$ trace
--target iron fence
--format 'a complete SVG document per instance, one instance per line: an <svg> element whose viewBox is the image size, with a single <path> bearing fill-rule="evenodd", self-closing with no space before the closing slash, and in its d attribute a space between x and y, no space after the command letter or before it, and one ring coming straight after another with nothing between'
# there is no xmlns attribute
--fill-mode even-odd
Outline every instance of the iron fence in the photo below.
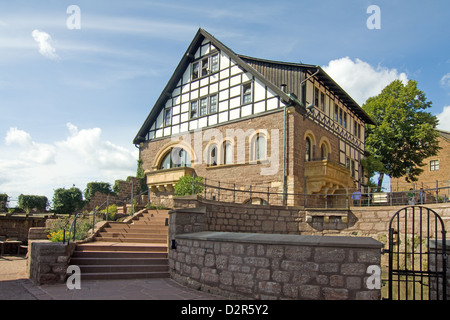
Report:
<svg viewBox="0 0 450 320"><path fill-rule="evenodd" d="M420 205L449 202L449 198L450 186L432 188L426 189L414 189L413 187L409 190L392 192L388 191L379 192L370 188L352 189L341 189L333 193L325 192L318 194L278 192L279 186L261 185L248 185L222 182L208 179L204 179L203 183L193 182L199 184L202 190L201 194L204 199L224 202L269 205L290 205L303 206L306 208L333 208L340 209L355 206L361 207L386 206Z"/></svg>

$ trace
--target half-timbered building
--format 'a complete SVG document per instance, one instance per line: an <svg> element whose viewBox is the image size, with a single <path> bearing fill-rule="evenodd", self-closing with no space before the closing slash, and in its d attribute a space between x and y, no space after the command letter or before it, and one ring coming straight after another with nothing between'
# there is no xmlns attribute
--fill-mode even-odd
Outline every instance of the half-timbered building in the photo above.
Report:
<svg viewBox="0 0 450 320"><path fill-rule="evenodd" d="M242 185L251 185L287 195L283 198L284 204L292 205L301 204L296 194L324 194L331 195L341 191L360 187L364 182L364 171L361 164L364 154L364 128L366 123L375 124L372 120L352 98L319 66L266 60L237 54L203 29L199 29L172 76L134 139L134 144L139 146L141 158L153 202L170 203L174 186L180 177L187 174L203 177L210 181L232 184L238 188Z"/></svg>

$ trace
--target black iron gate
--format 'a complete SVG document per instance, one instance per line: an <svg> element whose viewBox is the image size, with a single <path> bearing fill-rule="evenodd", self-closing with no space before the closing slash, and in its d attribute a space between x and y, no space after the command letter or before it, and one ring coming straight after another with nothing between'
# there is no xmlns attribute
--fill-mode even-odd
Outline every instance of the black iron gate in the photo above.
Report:
<svg viewBox="0 0 450 320"><path fill-rule="evenodd" d="M446 277L446 235L445 226L440 216L433 209L417 206L410 206L400 210L391 218L389 226L389 258L388 267L389 271L388 288L388 299L393 300L447 300L446 288L447 284Z"/></svg>

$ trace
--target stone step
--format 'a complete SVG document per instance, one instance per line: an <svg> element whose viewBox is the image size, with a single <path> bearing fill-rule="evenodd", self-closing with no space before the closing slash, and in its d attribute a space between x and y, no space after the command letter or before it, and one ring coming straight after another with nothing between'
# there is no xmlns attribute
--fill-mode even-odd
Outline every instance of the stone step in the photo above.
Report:
<svg viewBox="0 0 450 320"><path fill-rule="evenodd" d="M115 251L124 252L163 252L167 253L168 249L167 244L163 244L157 243L153 244L149 243L133 243L125 244L127 243L108 242L92 242L90 243L77 245L76 251L98 251L117 252Z"/></svg>
<svg viewBox="0 0 450 320"><path fill-rule="evenodd" d="M105 273L81 273L81 280L110 280L131 279L138 279L161 278L169 278L170 276L169 272L112 272Z"/></svg>
<svg viewBox="0 0 450 320"><path fill-rule="evenodd" d="M104 259L136 259L145 260L152 259L156 260L163 259L163 260L168 258L168 252L157 252L135 251L79 251L77 250L73 252L71 260L79 258L82 259L91 259L95 260L95 259L99 260Z"/></svg>
<svg viewBox="0 0 450 320"><path fill-rule="evenodd" d="M156 272L169 272L169 265L78 265L80 268L81 274L92 273L135 273Z"/></svg>
<svg viewBox="0 0 450 320"><path fill-rule="evenodd" d="M107 237L100 235L100 236L96 238L96 242L108 242L129 243L133 243L140 244L138 243L147 244L153 243L156 244L166 244L167 247L168 241L167 237L164 238L166 239L143 238L136 238L116 237Z"/></svg>
<svg viewBox="0 0 450 320"><path fill-rule="evenodd" d="M80 265L161 265L168 266L168 261L167 257L163 258L151 258L129 257L126 258L122 257L114 257L114 254L113 257L100 257L96 256L90 257L71 257L70 264L82 266Z"/></svg>

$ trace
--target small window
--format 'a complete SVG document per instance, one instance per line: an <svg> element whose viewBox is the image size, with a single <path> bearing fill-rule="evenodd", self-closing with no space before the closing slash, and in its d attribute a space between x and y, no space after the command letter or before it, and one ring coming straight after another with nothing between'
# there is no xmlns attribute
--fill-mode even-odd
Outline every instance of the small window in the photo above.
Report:
<svg viewBox="0 0 450 320"><path fill-rule="evenodd" d="M232 144L228 141L227 141L223 143L223 164L232 164L233 162Z"/></svg>
<svg viewBox="0 0 450 320"><path fill-rule="evenodd" d="M210 109L209 113L216 113L217 111L217 95L213 95L211 96L210 97Z"/></svg>
<svg viewBox="0 0 450 320"><path fill-rule="evenodd" d="M358 125L355 119L354 121L354 129L353 127L354 133L352 134L357 137L358 136L358 132L357 127Z"/></svg>
<svg viewBox="0 0 450 320"><path fill-rule="evenodd" d="M321 158L324 160L328 159L328 149L325 143L324 142L321 146Z"/></svg>
<svg viewBox="0 0 450 320"><path fill-rule="evenodd" d="M305 161L311 161L311 141L309 137L306 138L305 147Z"/></svg>
<svg viewBox="0 0 450 320"><path fill-rule="evenodd" d="M358 124L357 129L358 133L357 131L357 135L358 139L361 139L361 125Z"/></svg>
<svg viewBox="0 0 450 320"><path fill-rule="evenodd" d="M248 83L243 85L243 100L242 98L243 104L247 104L252 102L252 88L251 83Z"/></svg>
<svg viewBox="0 0 450 320"><path fill-rule="evenodd" d="M325 95L322 91L321 93L320 98L320 106L319 106L322 111L325 111Z"/></svg>
<svg viewBox="0 0 450 320"><path fill-rule="evenodd" d="M351 174L352 178L355 178L355 161L353 160L351 160Z"/></svg>
<svg viewBox="0 0 450 320"><path fill-rule="evenodd" d="M258 134L255 140L255 160L262 160L266 158L266 140L264 135L260 134Z"/></svg>
<svg viewBox="0 0 450 320"><path fill-rule="evenodd" d="M434 161L430 161L430 171L439 171L439 160L432 160Z"/></svg>
<svg viewBox="0 0 450 320"><path fill-rule="evenodd" d="M214 73L219 71L219 58L218 54L216 54L211 57L211 73Z"/></svg>
<svg viewBox="0 0 450 320"><path fill-rule="evenodd" d="M199 78L199 63L197 62L193 64L193 66L192 79L196 79Z"/></svg>
<svg viewBox="0 0 450 320"><path fill-rule="evenodd" d="M343 120L343 124L344 128L347 128L347 113L344 112Z"/></svg>
<svg viewBox="0 0 450 320"><path fill-rule="evenodd" d="M211 166L216 166L217 164L217 147L218 146L214 145L210 148L208 164Z"/></svg>
<svg viewBox="0 0 450 320"><path fill-rule="evenodd" d="M319 89L317 88L315 88L315 98L314 96L315 100L315 106L318 107L319 107Z"/></svg>
<svg viewBox="0 0 450 320"><path fill-rule="evenodd" d="M198 106L198 102L196 101L195 101L191 103L191 107L190 116L191 119L197 117Z"/></svg>
<svg viewBox="0 0 450 320"><path fill-rule="evenodd" d="M171 109L165 109L164 118L164 122L165 126L170 126L171 124Z"/></svg>
<svg viewBox="0 0 450 320"><path fill-rule="evenodd" d="M342 125L343 125L343 113L342 109L339 109L339 124Z"/></svg>
<svg viewBox="0 0 450 320"><path fill-rule="evenodd" d="M334 115L334 121L336 121L337 123L338 119L338 111L339 109L336 103L335 102Z"/></svg>
<svg viewBox="0 0 450 320"><path fill-rule="evenodd" d="M207 100L208 102L207 98L202 98L200 101L200 116L203 116L207 114Z"/></svg>
<svg viewBox="0 0 450 320"><path fill-rule="evenodd" d="M207 58L203 58L202 61L202 68L201 73L202 77L208 75L209 63L209 59Z"/></svg>

